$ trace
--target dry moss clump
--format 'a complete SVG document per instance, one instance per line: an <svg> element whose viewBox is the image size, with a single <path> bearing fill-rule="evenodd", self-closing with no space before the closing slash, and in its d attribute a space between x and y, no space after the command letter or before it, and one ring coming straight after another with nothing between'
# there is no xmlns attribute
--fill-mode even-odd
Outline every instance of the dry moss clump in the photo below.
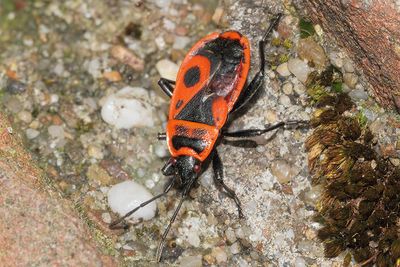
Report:
<svg viewBox="0 0 400 267"><path fill-rule="evenodd" d="M400 266L400 239L399 235L400 199L400 169L396 168L374 150L373 136L366 126L362 126L356 116L349 112L353 105L347 94L319 93L315 102L317 108L310 124L315 128L305 143L308 154L309 168L313 176L313 185L323 185L323 194L317 206L318 214L315 219L323 226L318 233L318 237L323 241L326 257L335 257L347 250L347 254L344 265L348 265L352 259L364 266Z"/></svg>

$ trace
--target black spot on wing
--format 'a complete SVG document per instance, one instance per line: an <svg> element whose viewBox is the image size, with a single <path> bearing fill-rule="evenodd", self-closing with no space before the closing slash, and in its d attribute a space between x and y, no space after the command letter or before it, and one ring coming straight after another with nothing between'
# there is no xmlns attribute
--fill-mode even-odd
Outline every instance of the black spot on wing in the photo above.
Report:
<svg viewBox="0 0 400 267"><path fill-rule="evenodd" d="M173 147L177 150L183 147L187 147L192 148L195 152L200 153L206 148L206 144L203 140L184 136L173 136L172 139L172 143Z"/></svg>
<svg viewBox="0 0 400 267"><path fill-rule="evenodd" d="M195 85L199 82L200 78L200 69L198 66L194 66L187 70L184 76L184 83L187 88L193 87Z"/></svg>

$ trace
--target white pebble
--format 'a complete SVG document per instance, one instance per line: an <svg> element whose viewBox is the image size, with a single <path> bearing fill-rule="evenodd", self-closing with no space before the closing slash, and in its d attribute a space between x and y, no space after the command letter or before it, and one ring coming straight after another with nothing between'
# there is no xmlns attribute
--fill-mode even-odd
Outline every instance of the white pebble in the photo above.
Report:
<svg viewBox="0 0 400 267"><path fill-rule="evenodd" d="M276 70L280 76L285 77L290 76L291 73L290 72L288 68L288 64L285 62L278 66Z"/></svg>
<svg viewBox="0 0 400 267"><path fill-rule="evenodd" d="M163 158L167 156L168 155L168 151L165 145L163 144L156 144L154 148L154 152L159 158Z"/></svg>
<svg viewBox="0 0 400 267"><path fill-rule="evenodd" d="M26 131L26 135L28 139L33 139L37 137L40 133L40 132L34 129L30 128L29 127Z"/></svg>
<svg viewBox="0 0 400 267"><path fill-rule="evenodd" d="M179 68L179 66L173 62L167 59L162 59L156 63L156 68L162 78L164 78L172 80L176 80L176 78Z"/></svg>
<svg viewBox="0 0 400 267"><path fill-rule="evenodd" d="M117 213L121 216L123 216L127 213L135 208L145 201L149 200L153 197L151 193L143 186L135 182L131 181L125 181L115 185L108 191L108 204L112 211ZM136 220L142 218L145 220L150 220L155 216L156 210L156 204L154 201L139 210L138 209L135 213L128 217L128 219Z"/></svg>
<svg viewBox="0 0 400 267"><path fill-rule="evenodd" d="M288 67L289 71L295 75L299 81L303 82L304 83L307 79L310 69L307 64L307 63L297 58L293 58L295 59L290 59L288 62Z"/></svg>
<svg viewBox="0 0 400 267"><path fill-rule="evenodd" d="M138 87L125 87L116 93L108 96L105 100L101 111L101 115L104 121L114 126L119 129L122 128L128 129L134 127L150 127L154 125L153 114L153 109L149 98L148 93L145 89Z"/></svg>
<svg viewBox="0 0 400 267"><path fill-rule="evenodd" d="M63 139L65 134L64 131L63 127L58 125L52 125L48 127L48 132L51 137L55 139Z"/></svg>
<svg viewBox="0 0 400 267"><path fill-rule="evenodd" d="M288 107L289 107L291 103L290 98L286 95L282 95L279 97L279 101L283 106Z"/></svg>

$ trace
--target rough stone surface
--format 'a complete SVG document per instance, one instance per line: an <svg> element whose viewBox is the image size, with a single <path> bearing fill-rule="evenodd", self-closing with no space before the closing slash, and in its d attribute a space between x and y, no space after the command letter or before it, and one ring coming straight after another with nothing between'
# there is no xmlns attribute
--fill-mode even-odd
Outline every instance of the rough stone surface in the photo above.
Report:
<svg viewBox="0 0 400 267"><path fill-rule="evenodd" d="M391 0L362 1L360 0L350 1L328 0L299 0L294 2L303 4L314 23L319 24L333 39L338 40L342 47L349 52L349 56L361 67L372 86L372 90L380 103L387 107L394 105L393 97L397 97L400 92L400 11L399 4Z"/></svg>
<svg viewBox="0 0 400 267"><path fill-rule="evenodd" d="M99 249L93 243L92 235L77 214L67 203L54 194L50 194L44 190L39 177L43 175L32 163L30 156L24 151L18 138L7 131L8 123L0 113L0 215L0 245L1 249L0 262L5 263L9 266L116 266L112 258L101 253Z"/></svg>

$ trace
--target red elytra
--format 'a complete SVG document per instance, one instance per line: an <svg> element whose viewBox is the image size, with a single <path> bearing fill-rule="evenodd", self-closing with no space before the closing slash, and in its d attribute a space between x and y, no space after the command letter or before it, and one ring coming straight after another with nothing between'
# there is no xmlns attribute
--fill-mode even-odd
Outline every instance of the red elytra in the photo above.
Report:
<svg viewBox="0 0 400 267"><path fill-rule="evenodd" d="M213 33L205 37L199 41L190 49L182 63L178 73L175 86L170 103L169 117L166 134L168 146L171 156L174 158L185 155L193 157L202 162L207 159L212 151L221 129L225 124L229 113L232 109L240 94L245 84L248 74L250 66L250 48L248 39L235 31L229 31L221 34L217 33ZM189 105L194 105L192 99L202 91L207 90L202 97L205 98L213 97L208 116L212 116L213 125L196 121L196 112L199 113L199 110L194 110L200 105L204 105L203 99L190 111L193 113L185 117L185 119L179 119L179 114ZM226 44L231 44L236 45L236 49L240 46L241 57L234 66L234 71L227 75L218 75L221 70L226 65L215 50ZM205 148L199 153L189 146L182 146L177 149L173 142L173 136L185 136L194 139L201 139L205 144ZM204 51L209 43L215 43L214 51L208 50ZM196 132L200 132L203 134L196 137ZM185 129L185 132L179 131L179 129ZM223 88L220 87L222 82Z"/></svg>

